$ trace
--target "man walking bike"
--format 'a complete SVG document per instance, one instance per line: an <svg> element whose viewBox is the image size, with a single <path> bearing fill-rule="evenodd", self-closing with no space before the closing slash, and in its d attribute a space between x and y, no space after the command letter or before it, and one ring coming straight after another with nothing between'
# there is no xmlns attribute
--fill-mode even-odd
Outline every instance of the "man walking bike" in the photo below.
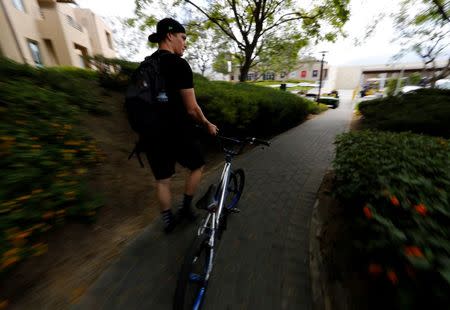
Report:
<svg viewBox="0 0 450 310"><path fill-rule="evenodd" d="M165 232L169 234L174 228L177 221L171 210L172 199L171 194L171 178L175 171L175 162L179 163L190 170L185 181L184 196L183 203L178 212L179 218L186 218L193 221L196 217L191 208L192 199L202 176L202 171L205 163L203 154L198 140L195 133L195 125L199 124L206 128L211 135L216 135L218 131L217 127L207 120L197 102L194 90L192 71L187 61L181 58L186 48L186 32L184 27L174 19L166 18L159 21L157 25L157 31L148 37L149 41L153 43L158 43L158 50L149 57L159 57L160 63L160 74L165 84L165 91L162 95L168 98L167 107L161 117L165 122L161 129L140 137L141 145L143 145L156 182L156 189L161 211Z"/></svg>

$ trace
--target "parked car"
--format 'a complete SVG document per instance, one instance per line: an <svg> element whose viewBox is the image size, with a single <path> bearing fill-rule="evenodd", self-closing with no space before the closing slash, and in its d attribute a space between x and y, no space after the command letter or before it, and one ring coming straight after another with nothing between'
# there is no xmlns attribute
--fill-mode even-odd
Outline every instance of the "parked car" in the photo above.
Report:
<svg viewBox="0 0 450 310"><path fill-rule="evenodd" d="M331 106L335 109L339 106L339 96L337 91L333 91L329 94L325 93L321 94L319 101L319 103L322 103ZM305 96L315 101L317 99L318 93L318 88L313 88L309 90L308 90Z"/></svg>
<svg viewBox="0 0 450 310"><path fill-rule="evenodd" d="M406 94L405 93L413 92L419 89L420 89L424 88L420 86L408 85L407 86L403 86L400 90L400 93Z"/></svg>
<svg viewBox="0 0 450 310"><path fill-rule="evenodd" d="M446 89L450 89L450 79L439 79L441 80L437 80L435 86L437 87L435 88Z"/></svg>
<svg viewBox="0 0 450 310"><path fill-rule="evenodd" d="M333 109L336 109L339 105L339 98L327 96L320 96L319 101L319 103L321 103L325 104L329 106L332 106Z"/></svg>

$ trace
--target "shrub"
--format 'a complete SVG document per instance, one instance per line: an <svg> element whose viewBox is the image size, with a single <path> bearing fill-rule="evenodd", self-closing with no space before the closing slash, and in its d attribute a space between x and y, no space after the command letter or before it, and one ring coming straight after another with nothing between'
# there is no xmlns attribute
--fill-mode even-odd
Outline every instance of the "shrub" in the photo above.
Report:
<svg viewBox="0 0 450 310"><path fill-rule="evenodd" d="M383 276L376 279L385 287L387 281L396 288L398 307L408 309L426 307L444 308L449 302L448 293L450 289L450 151L448 140L406 133L388 133L368 131L363 131L339 135L336 141L337 146L334 167L336 172L335 193L347 208L349 213L355 215L358 224L354 242L359 249L366 267L373 271L374 265Z"/></svg>
<svg viewBox="0 0 450 310"><path fill-rule="evenodd" d="M86 177L91 165L100 160L101 155L96 147L95 142L77 128L81 111L97 111L97 100L92 80L94 74L83 70L62 68L36 69L8 61L0 60L0 164L2 175L0 182L0 277L26 257L45 253L46 246L41 237L44 232L63 223L65 219L79 217L92 218L100 204L98 198L89 196L86 185Z"/></svg>
<svg viewBox="0 0 450 310"><path fill-rule="evenodd" d="M450 90L438 89L419 89L419 90L399 96L376 99L368 101L361 102L358 107L359 110L364 117L362 123L365 128L370 128L393 131L409 131L437 136L450 137L450 126L448 126L450 118Z"/></svg>
<svg viewBox="0 0 450 310"><path fill-rule="evenodd" d="M390 96L394 95L394 93L398 83L398 78L390 78L389 80L388 78L387 84L386 95ZM400 82L400 83L399 87L403 87L405 84L405 80L402 79Z"/></svg>
<svg viewBox="0 0 450 310"><path fill-rule="evenodd" d="M310 112L311 106L306 99L300 97L286 92L282 92L268 88L244 83L233 84L228 82L209 81L202 79L196 79L195 84L197 100L204 110L206 115L220 127L225 133L241 135L272 135L293 127L303 121Z"/></svg>

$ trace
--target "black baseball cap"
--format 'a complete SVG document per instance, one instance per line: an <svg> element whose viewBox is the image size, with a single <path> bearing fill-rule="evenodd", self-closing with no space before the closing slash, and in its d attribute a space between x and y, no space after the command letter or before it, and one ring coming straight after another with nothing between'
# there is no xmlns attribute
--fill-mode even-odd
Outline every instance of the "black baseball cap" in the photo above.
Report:
<svg viewBox="0 0 450 310"><path fill-rule="evenodd" d="M153 43L157 43L163 40L165 37L167 33L186 33L185 28L179 22L174 19L170 18L164 18L157 23L157 29L156 33L149 35L148 40Z"/></svg>

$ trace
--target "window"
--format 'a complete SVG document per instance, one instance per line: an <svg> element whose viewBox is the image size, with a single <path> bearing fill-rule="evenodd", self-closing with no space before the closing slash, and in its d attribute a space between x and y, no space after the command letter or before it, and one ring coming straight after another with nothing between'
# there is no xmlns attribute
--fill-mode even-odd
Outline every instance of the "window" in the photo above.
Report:
<svg viewBox="0 0 450 310"><path fill-rule="evenodd" d="M307 76L307 72L308 71L304 70L302 71L301 72L301 77L304 78Z"/></svg>
<svg viewBox="0 0 450 310"><path fill-rule="evenodd" d="M41 55L39 47L37 42L29 40L28 41L28 45L30 49L31 54L34 62L37 67L42 67L43 65L41 58Z"/></svg>
<svg viewBox="0 0 450 310"><path fill-rule="evenodd" d="M19 10L23 12L26 12L23 4L22 0L13 0L13 3L15 7Z"/></svg>
<svg viewBox="0 0 450 310"><path fill-rule="evenodd" d="M266 72L265 74L264 72L263 79L264 80L275 80L275 74L272 72Z"/></svg>
<svg viewBox="0 0 450 310"><path fill-rule="evenodd" d="M78 55L80 59L80 67L82 68L86 68L84 56L82 55Z"/></svg>
<svg viewBox="0 0 450 310"><path fill-rule="evenodd" d="M106 32L105 32L109 48L112 49L113 49L113 46L111 37L110 33Z"/></svg>
<svg viewBox="0 0 450 310"><path fill-rule="evenodd" d="M253 73L248 73L247 76L247 80L254 80L255 78L255 74Z"/></svg>
<svg viewBox="0 0 450 310"><path fill-rule="evenodd" d="M312 75L312 77L317 77L318 75L318 70L313 70Z"/></svg>

